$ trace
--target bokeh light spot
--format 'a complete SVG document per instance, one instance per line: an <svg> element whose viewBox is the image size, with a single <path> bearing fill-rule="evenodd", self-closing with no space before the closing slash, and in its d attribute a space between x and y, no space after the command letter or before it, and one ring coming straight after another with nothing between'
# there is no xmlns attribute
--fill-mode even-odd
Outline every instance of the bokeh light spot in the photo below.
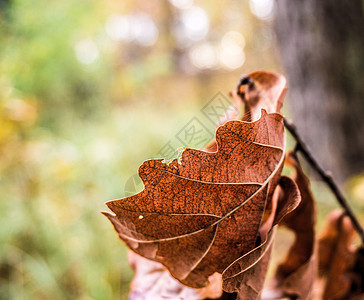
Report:
<svg viewBox="0 0 364 300"><path fill-rule="evenodd" d="M96 44L92 39L88 38L87 38L80 41L76 44L74 48L76 57L81 63L86 64L90 64L96 61L99 57L99 52L98 48Z"/></svg>
<svg viewBox="0 0 364 300"><path fill-rule="evenodd" d="M261 19L264 20L268 20L272 19L274 11L274 1L272 0L250 0L249 3L251 12L256 16Z"/></svg>
<svg viewBox="0 0 364 300"><path fill-rule="evenodd" d="M209 30L209 19L207 14L201 7L194 6L189 9L183 12L181 18L182 23L186 37L193 41L197 41L201 40L205 38Z"/></svg>
<svg viewBox="0 0 364 300"><path fill-rule="evenodd" d="M179 9L187 9L191 7L192 7L193 3L193 0L169 0L170 3L174 6Z"/></svg>
<svg viewBox="0 0 364 300"><path fill-rule="evenodd" d="M216 67L218 63L218 55L215 47L209 43L204 43L196 46L191 49L189 53L189 58L192 64L195 66L199 69L210 69Z"/></svg>

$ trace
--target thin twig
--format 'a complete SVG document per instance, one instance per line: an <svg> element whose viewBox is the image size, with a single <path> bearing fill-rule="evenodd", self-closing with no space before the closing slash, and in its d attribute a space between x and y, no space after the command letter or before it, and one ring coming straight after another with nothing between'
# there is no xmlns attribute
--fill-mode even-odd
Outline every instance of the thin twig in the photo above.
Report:
<svg viewBox="0 0 364 300"><path fill-rule="evenodd" d="M295 139L297 143L295 150L300 151L308 162L312 167L320 176L323 180L329 187L337 199L342 208L344 209L346 214L351 220L359 235L364 245L364 231L357 219L340 189L333 179L331 175L325 171L323 169L314 158L301 138L297 132L296 127L286 119L284 119L284 124L287 129Z"/></svg>

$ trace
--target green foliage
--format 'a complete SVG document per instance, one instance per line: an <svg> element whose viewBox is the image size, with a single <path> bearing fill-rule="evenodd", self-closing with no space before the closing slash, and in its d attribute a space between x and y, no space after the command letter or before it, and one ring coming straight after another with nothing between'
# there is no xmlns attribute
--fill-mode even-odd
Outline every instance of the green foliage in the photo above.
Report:
<svg viewBox="0 0 364 300"><path fill-rule="evenodd" d="M94 65L85 67L78 62L74 54L74 48L80 40L88 38L97 40L103 14L98 12L100 3L96 1L64 1L60 2L52 1L39 1L35 2L23 0L9 2L8 12L2 22L2 47L0 52L2 59L1 70L18 95L36 98L42 110L47 112L40 115L40 121L42 125L54 127L67 120L71 112L77 117L88 117L98 108L97 104L103 99L106 88L108 64L103 59L99 59Z"/></svg>
<svg viewBox="0 0 364 300"><path fill-rule="evenodd" d="M0 240L0 299L76 299L88 297L94 299L117 299L126 297L131 272L124 258L126 251L114 237L113 233L99 212L103 208L103 202L113 195L125 176L120 169L102 173L101 167L89 153L90 145L96 137L89 126L96 130L95 118L101 110L107 111L108 105L106 96L109 64L106 59L99 59L94 65L82 65L76 59L73 46L81 39L91 37L97 39L100 22L104 19L97 1L10 1L1 21L0 132L0 209L1 213ZM114 186L114 191L107 191L110 185ZM113 178L114 182L110 184L107 178Z"/></svg>

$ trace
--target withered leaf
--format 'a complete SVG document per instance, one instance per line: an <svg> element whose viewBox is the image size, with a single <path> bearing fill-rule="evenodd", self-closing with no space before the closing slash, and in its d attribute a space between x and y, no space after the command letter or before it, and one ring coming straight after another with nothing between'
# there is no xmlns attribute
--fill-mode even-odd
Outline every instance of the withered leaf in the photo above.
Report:
<svg viewBox="0 0 364 300"><path fill-rule="evenodd" d="M284 76L276 73L265 71L256 71L246 75L241 78L241 83L237 92L232 91L232 96L239 95L243 101L244 105L244 114L242 120L249 121L254 121L258 119L262 108L266 110L268 113L279 112L283 104L283 100L286 89L286 80Z"/></svg>
<svg viewBox="0 0 364 300"><path fill-rule="evenodd" d="M183 153L180 162L174 160L168 164L160 160L148 160L139 168L139 174L145 186L144 190L139 194L119 200L110 201L106 204L115 214L105 213L113 224L121 239L135 252L149 259L162 263L174 277L184 284L197 289L208 285L208 277L215 272L221 273L234 261L255 247L263 214L266 204L266 199L271 197L280 177L280 172L283 165L285 141L282 115L275 113L268 114L263 109L261 118L255 122L230 121L218 128L216 135L218 150L212 153L187 148Z"/></svg>
<svg viewBox="0 0 364 300"><path fill-rule="evenodd" d="M329 215L327 219L326 225L319 239L318 247L319 251L319 272L321 276L321 286L317 287L321 289L321 294L317 299L321 297L324 299L348 299L355 294L355 291L351 291L354 281L358 279L354 271L354 267L356 256L355 254L356 250L352 243L355 235L355 230L350 219L340 210L334 210Z"/></svg>
<svg viewBox="0 0 364 300"><path fill-rule="evenodd" d="M191 300L210 299L215 299L221 297L222 293L221 282L221 275L216 273L209 278L210 283L207 287L200 289L195 289L184 285L171 276L167 269L161 263L146 259L131 251L129 251L128 260L135 273L134 277L130 285L129 299L132 300L157 299L187 299Z"/></svg>
<svg viewBox="0 0 364 300"><path fill-rule="evenodd" d="M238 119L240 110L244 110L244 114L242 115L241 120L251 122L256 121L260 118L261 109L263 109L269 113L279 113L283 103L283 99L286 89L286 80L284 76L276 73L264 71L255 71L243 76L242 77L238 86L237 89L231 90L229 94L232 99L232 104L225 115L222 116L217 125L220 126L224 124L228 121ZM205 151L214 152L217 150L217 145L215 140L205 147Z"/></svg>
<svg viewBox="0 0 364 300"><path fill-rule="evenodd" d="M293 152L289 152L287 155L286 163L294 168L295 173L292 177L299 189L301 196L301 202L295 210L285 216L281 223L293 231L295 235L295 239L293 244L289 250L286 257L283 262L278 265L275 275L268 285L263 294L263 299L277 299L286 296L292 296L298 299L308 299L311 294L316 274L317 265L315 250L315 236L314 227L316 219L316 209L314 197L311 190L309 182Z"/></svg>
<svg viewBox="0 0 364 300"><path fill-rule="evenodd" d="M277 224L279 224L283 217L294 210L300 203L301 197L296 184L289 177L281 177L280 181L272 200L272 209L269 217L260 229L260 233L262 244L255 248L235 261L223 272L222 277L224 290L230 292L238 292L239 299L256 299L260 296L266 276L270 254Z"/></svg>

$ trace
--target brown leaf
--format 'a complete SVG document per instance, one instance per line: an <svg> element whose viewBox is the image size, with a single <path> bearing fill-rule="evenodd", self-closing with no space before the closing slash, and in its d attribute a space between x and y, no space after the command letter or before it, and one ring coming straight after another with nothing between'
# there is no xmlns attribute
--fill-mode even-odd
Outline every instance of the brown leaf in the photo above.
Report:
<svg viewBox="0 0 364 300"><path fill-rule="evenodd" d="M223 288L225 291L232 292L234 291L238 293L238 299L256 299L259 297L262 290L265 279L272 246L276 229L275 227L270 230L262 244L246 254L233 263L223 274Z"/></svg>
<svg viewBox="0 0 364 300"><path fill-rule="evenodd" d="M173 160L169 165L159 160L150 160L143 163L139 170L139 174L146 188L139 194L119 200L111 201L106 204L116 214L104 213L113 224L121 239L135 252L145 257L163 263L174 277L184 284L196 288L200 288L208 285L208 277L215 272L221 273L234 261L255 247L267 197L271 196L278 182L283 162L285 141L282 116L276 113L268 114L263 109L261 118L255 122L231 121L218 128L216 135L218 151L213 153L190 149L184 151L180 162Z"/></svg>
<svg viewBox="0 0 364 300"><path fill-rule="evenodd" d="M248 121L254 121L258 119L260 114L260 109L265 109L268 113L279 112L283 104L283 99L286 89L286 80L284 76L276 73L264 71L255 71L242 77L240 82L242 83L237 93L242 99L244 103L244 112L243 120ZM233 91L233 97L235 96Z"/></svg>
<svg viewBox="0 0 364 300"><path fill-rule="evenodd" d="M274 277L268 285L268 287L263 294L263 299L275 299L286 296L293 296L299 299L308 299L312 291L313 286L316 273L315 236L314 227L316 219L316 212L315 201L310 186L310 184L294 154L291 152L287 154L286 163L294 168L295 174L292 176L300 191L302 200L299 206L293 211L284 217L282 224L286 226L294 232L295 236L295 240L288 253L284 261L278 266Z"/></svg>
<svg viewBox="0 0 364 300"><path fill-rule="evenodd" d="M329 215L327 219L326 225L319 239L319 270L320 274L324 279L322 290L322 298L327 299L349 299L350 292L355 276L353 269L355 261L355 253L356 251L352 244L355 234L355 230L350 219L339 210L334 210Z"/></svg>
<svg viewBox="0 0 364 300"><path fill-rule="evenodd" d="M244 114L240 120L252 122L257 121L260 117L261 109L265 110L269 113L279 113L283 103L283 99L286 89L286 80L284 76L276 73L264 71L256 71L243 76L237 89L232 90L229 94L233 102L232 107L227 110L232 113L230 113L223 116L219 121L217 125L220 126L231 120L236 120L240 116L236 113L241 111L243 105L244 103ZM210 144L205 147L205 151L214 152L217 150L217 145L214 139Z"/></svg>
<svg viewBox="0 0 364 300"><path fill-rule="evenodd" d="M289 213L293 211L299 204L301 199L297 186L289 177L281 177L280 181L272 200L273 203L270 217L268 217L266 222L260 227L260 234L262 241L261 245L255 248L248 253L238 259L229 266L222 274L223 282L223 290L230 292L238 292L239 299L256 299L260 296L266 276L270 254L277 224ZM282 197L279 195L285 195Z"/></svg>
<svg viewBox="0 0 364 300"><path fill-rule="evenodd" d="M352 284L350 292L352 300L357 299L363 299L364 297L364 248L363 244L357 248L355 252L355 262L353 267L351 271L352 271L353 277Z"/></svg>
<svg viewBox="0 0 364 300"><path fill-rule="evenodd" d="M221 284L221 275L216 273L209 278L210 283L207 287L200 289L195 289L184 285L172 277L166 268L161 264L144 258L129 250L129 263L135 272L134 277L130 285L129 299L132 300L157 299L183 299L198 300L207 298L214 299L221 297L222 293Z"/></svg>

